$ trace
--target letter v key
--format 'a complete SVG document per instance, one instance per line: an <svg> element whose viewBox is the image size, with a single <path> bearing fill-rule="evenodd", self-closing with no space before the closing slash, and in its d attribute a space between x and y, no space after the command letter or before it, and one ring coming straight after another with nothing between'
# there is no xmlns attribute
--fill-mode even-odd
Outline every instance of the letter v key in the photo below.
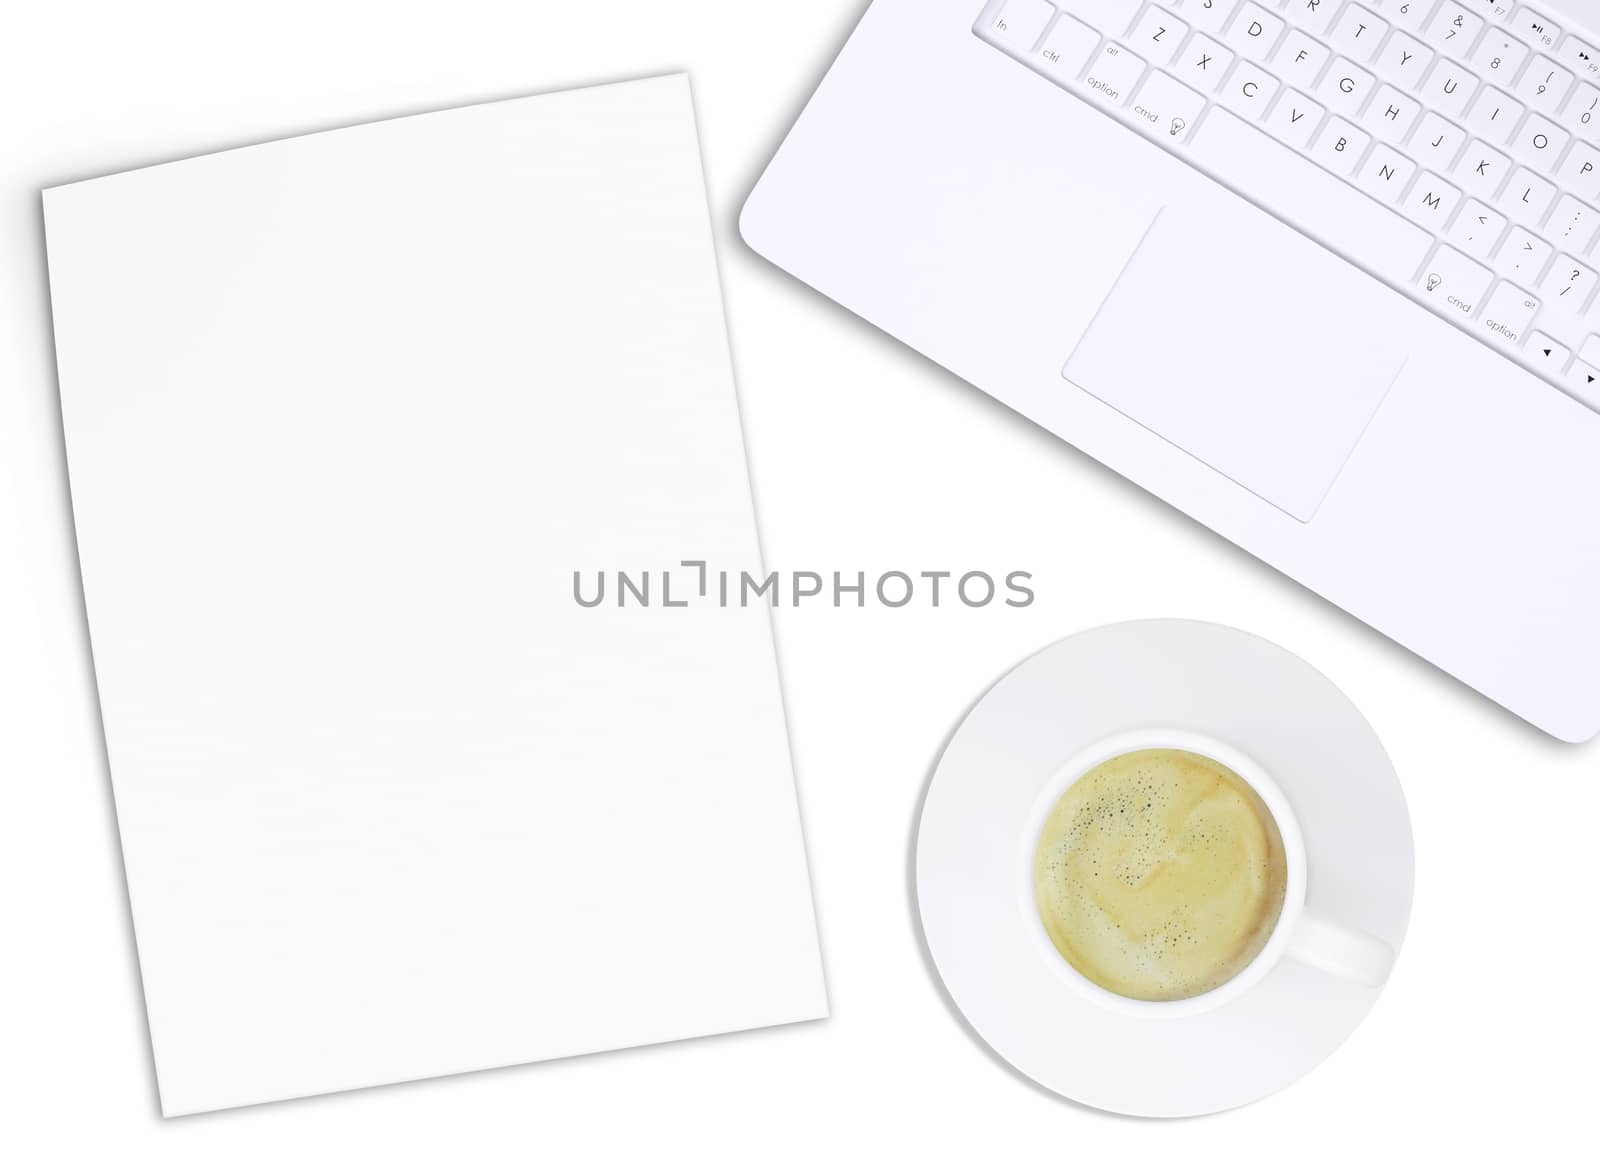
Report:
<svg viewBox="0 0 1600 1169"><path fill-rule="evenodd" d="M1281 97L1267 118L1266 127L1273 135L1288 145L1303 150L1308 147L1314 133L1321 123L1325 113L1324 108L1297 91L1289 90Z"/></svg>

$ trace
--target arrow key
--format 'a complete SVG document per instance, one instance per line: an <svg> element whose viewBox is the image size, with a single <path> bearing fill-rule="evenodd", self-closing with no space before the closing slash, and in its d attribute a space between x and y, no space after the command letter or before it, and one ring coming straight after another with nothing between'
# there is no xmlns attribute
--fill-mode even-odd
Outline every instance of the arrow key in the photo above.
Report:
<svg viewBox="0 0 1600 1169"><path fill-rule="evenodd" d="M1451 230L1450 239L1460 250L1477 259L1488 260L1507 226L1506 217L1476 199L1468 201Z"/></svg>
<svg viewBox="0 0 1600 1169"><path fill-rule="evenodd" d="M1600 410L1600 369L1586 364L1580 361L1575 361L1565 380L1569 389L1579 400L1592 407Z"/></svg>
<svg viewBox="0 0 1600 1169"><path fill-rule="evenodd" d="M1534 332L1530 337L1525 353L1526 358L1541 372L1553 377L1564 371L1571 354L1569 349L1543 332Z"/></svg>

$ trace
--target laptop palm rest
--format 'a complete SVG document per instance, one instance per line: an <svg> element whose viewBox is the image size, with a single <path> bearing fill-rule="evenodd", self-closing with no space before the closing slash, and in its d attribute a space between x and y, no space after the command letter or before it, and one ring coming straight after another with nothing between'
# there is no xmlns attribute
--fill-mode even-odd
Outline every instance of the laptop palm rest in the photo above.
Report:
<svg viewBox="0 0 1600 1169"><path fill-rule="evenodd" d="M1063 370L1063 375L1079 387L1301 522L1310 522L1404 364L1405 354L1387 341L1384 326L1324 300L1308 275L1272 270L1168 208L1157 217Z"/></svg>

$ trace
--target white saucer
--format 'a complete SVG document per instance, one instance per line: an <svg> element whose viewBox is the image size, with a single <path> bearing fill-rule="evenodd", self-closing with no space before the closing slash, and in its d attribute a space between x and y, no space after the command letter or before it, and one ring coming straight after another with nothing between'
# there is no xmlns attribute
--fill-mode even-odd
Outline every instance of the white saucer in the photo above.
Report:
<svg viewBox="0 0 1600 1169"><path fill-rule="evenodd" d="M1172 1020L1140 1019L1096 1006L1062 983L1026 928L1017 895L1017 840L1043 784L1074 754L1107 735L1157 726L1187 729L1234 745L1268 770L1291 802L1306 839L1309 910L1380 938L1399 952L1412 902L1413 851L1409 817L1393 768L1370 725L1342 693L1307 663L1265 640L1225 627L1189 621L1143 621L1091 630L1054 644L1020 664L983 696L951 739L930 783L919 827L916 856L917 900L931 956L955 1004L988 1045L1018 1071L1054 1092L1094 1108L1147 1117L1193 1116L1245 1105L1284 1087L1318 1065L1356 1028L1381 992L1285 960L1241 997L1207 1014Z"/></svg>

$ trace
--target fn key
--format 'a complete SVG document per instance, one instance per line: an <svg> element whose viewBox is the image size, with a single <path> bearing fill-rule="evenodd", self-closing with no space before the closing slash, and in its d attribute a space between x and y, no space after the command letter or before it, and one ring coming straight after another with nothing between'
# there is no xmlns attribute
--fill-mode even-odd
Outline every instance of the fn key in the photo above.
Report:
<svg viewBox="0 0 1600 1169"><path fill-rule="evenodd" d="M989 22L988 31L994 40L1016 52L1026 54L1034 48L1056 10L1045 0L1008 0Z"/></svg>

